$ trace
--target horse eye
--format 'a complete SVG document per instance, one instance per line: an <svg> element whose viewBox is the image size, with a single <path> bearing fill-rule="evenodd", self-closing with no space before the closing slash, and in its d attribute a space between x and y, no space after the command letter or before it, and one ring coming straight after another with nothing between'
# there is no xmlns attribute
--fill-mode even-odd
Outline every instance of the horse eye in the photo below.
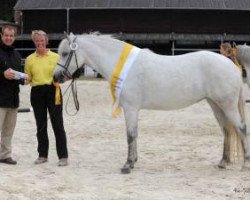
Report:
<svg viewBox="0 0 250 200"><path fill-rule="evenodd" d="M62 52L62 57L66 57L68 54L68 52Z"/></svg>

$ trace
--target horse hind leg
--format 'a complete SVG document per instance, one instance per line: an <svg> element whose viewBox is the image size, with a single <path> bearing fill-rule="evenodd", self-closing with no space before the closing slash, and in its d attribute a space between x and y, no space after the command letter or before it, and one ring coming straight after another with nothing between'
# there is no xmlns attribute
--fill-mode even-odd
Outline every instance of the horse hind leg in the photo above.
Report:
<svg viewBox="0 0 250 200"><path fill-rule="evenodd" d="M211 99L207 99L207 101L211 107L215 117L223 133L224 137L223 151L222 158L219 163L218 166L220 168L226 168L226 164L227 165L231 162L231 158L230 151L231 153L230 145L231 141L230 140L230 134L229 136L230 130L230 126L226 117L222 109L215 104Z"/></svg>
<svg viewBox="0 0 250 200"><path fill-rule="evenodd" d="M240 137L241 144L243 148L244 162L244 166L249 168L250 164L250 158L249 147L247 139L247 130L245 120L245 111L244 113L245 104L243 96L241 91L241 93L239 98L238 107L234 109L230 109L226 111L225 112L225 113L234 125L236 130L238 133Z"/></svg>
<svg viewBox="0 0 250 200"><path fill-rule="evenodd" d="M244 163L243 167L250 168L250 162L249 145L247 139L247 130L246 125L244 121L243 121L236 123L237 125L235 127L235 128L238 133L240 137L240 140L242 148L241 148L243 151L244 159Z"/></svg>
<svg viewBox="0 0 250 200"><path fill-rule="evenodd" d="M224 138L223 153L222 158L218 165L219 168L226 168L226 166L232 162L234 156L233 155L233 139L232 137L236 136L232 134L235 134L235 129L233 125L228 121L227 121L223 128Z"/></svg>
<svg viewBox="0 0 250 200"><path fill-rule="evenodd" d="M129 111L124 109L124 113L126 124L127 134L128 152L127 160L123 167L121 169L121 173L126 174L131 172L131 168L132 170L134 167L135 162L138 160L137 149L137 144L138 130L137 125L138 127L138 111L135 110L131 111L131 110Z"/></svg>

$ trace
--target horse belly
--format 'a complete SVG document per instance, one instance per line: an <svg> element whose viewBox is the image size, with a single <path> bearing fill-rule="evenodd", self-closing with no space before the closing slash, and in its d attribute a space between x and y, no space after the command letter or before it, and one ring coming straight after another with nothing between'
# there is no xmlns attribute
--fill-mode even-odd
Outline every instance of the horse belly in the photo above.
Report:
<svg viewBox="0 0 250 200"><path fill-rule="evenodd" d="M176 91L160 92L152 92L152 94L148 96L145 96L143 102L143 108L145 109L164 110L172 110L184 108L196 103L200 101L205 98L203 92L198 90L181 91L175 90Z"/></svg>

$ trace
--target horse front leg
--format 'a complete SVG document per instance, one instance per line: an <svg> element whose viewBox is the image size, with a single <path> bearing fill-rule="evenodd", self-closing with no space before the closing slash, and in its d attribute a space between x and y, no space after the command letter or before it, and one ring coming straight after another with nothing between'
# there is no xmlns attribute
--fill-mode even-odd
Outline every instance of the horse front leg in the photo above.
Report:
<svg viewBox="0 0 250 200"><path fill-rule="evenodd" d="M231 153L231 139L230 134L235 130L233 124L229 122L223 111L213 100L209 99L207 99L207 100L213 111L214 115L220 126L224 136L223 153L222 158L220 161L218 165L219 168L226 168L227 165L231 162L230 157L231 159L230 151Z"/></svg>
<svg viewBox="0 0 250 200"><path fill-rule="evenodd" d="M138 111L124 111L124 117L125 115L127 134L128 152L127 160L123 167L121 168L121 172L124 174L130 173L132 168L134 168L134 165L137 160L138 160L137 153L137 147L138 127L137 129L138 123Z"/></svg>

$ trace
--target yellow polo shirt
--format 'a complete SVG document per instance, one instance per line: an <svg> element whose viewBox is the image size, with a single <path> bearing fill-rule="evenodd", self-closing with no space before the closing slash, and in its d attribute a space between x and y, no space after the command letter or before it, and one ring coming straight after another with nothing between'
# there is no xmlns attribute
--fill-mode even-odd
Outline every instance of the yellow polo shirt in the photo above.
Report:
<svg viewBox="0 0 250 200"><path fill-rule="evenodd" d="M31 86L46 85L46 84L50 85L52 83L53 79L53 73L57 63L59 60L60 56L56 53L49 50L46 54L42 56L37 54L36 52L33 53L26 58L25 63L25 73L27 73L31 78Z"/></svg>

